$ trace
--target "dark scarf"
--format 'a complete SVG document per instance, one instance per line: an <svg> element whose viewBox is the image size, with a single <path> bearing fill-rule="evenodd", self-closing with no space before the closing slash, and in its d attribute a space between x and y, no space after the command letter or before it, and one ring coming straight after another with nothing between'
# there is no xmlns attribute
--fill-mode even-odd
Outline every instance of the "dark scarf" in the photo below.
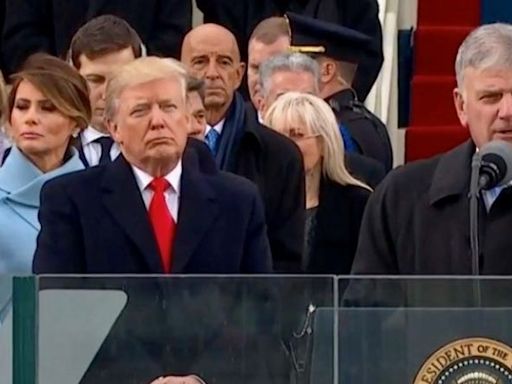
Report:
<svg viewBox="0 0 512 384"><path fill-rule="evenodd" d="M245 105L243 97L237 92L235 92L233 101L227 113L222 132L216 156L216 163L221 170L230 171L234 169L237 151L241 140L245 132Z"/></svg>

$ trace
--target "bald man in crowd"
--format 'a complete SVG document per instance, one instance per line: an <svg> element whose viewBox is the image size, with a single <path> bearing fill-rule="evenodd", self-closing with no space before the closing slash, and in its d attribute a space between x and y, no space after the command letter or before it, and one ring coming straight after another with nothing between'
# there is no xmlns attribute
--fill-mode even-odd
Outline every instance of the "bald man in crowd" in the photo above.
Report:
<svg viewBox="0 0 512 384"><path fill-rule="evenodd" d="M205 81L205 103L207 127L205 134L205 140L212 152L220 169L246 177L257 184L264 201L269 238L276 272L299 272L301 256L303 248L304 208L304 173L301 155L296 145L289 139L259 124L256 118L247 111L243 98L237 91L241 83L246 65L240 61L240 55L236 40L232 33L223 27L215 24L203 24L190 31L186 36L182 46L181 59L192 75Z"/></svg>

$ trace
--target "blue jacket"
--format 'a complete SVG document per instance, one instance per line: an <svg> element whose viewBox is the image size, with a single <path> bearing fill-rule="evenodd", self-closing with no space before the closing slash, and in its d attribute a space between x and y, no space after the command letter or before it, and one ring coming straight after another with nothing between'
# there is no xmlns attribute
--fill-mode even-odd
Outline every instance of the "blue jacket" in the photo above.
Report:
<svg viewBox="0 0 512 384"><path fill-rule="evenodd" d="M60 167L48 173L43 173L26 158L17 148L13 148L5 163L0 169L0 274L31 274L33 255L35 251L37 237L40 227L38 220L38 213L40 202L40 190L46 181L60 175L85 168L78 157L78 152L73 149L72 157Z"/></svg>

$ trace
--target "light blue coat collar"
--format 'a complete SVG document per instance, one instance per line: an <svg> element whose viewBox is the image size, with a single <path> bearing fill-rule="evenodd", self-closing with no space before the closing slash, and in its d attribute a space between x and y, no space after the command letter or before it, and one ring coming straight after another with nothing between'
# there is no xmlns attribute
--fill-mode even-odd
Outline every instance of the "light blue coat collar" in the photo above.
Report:
<svg viewBox="0 0 512 384"><path fill-rule="evenodd" d="M63 174L83 169L85 168L79 158L78 153L74 148L71 148L72 154L70 159L60 167L52 171L45 173L41 172L18 148L13 147L3 166L0 169L0 200L5 199L7 203L11 202L30 207L39 208L40 200L40 191L44 183L50 179ZM1 192L6 193L3 197Z"/></svg>

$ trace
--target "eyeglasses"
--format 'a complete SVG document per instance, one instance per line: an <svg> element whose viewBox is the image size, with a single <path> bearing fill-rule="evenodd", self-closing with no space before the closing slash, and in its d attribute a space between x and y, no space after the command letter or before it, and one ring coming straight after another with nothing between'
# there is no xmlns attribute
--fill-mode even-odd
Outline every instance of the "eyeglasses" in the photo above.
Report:
<svg viewBox="0 0 512 384"><path fill-rule="evenodd" d="M302 136L298 135L288 135L289 138L294 141L304 141L309 139L316 138L320 136L320 134L313 134L311 135Z"/></svg>

